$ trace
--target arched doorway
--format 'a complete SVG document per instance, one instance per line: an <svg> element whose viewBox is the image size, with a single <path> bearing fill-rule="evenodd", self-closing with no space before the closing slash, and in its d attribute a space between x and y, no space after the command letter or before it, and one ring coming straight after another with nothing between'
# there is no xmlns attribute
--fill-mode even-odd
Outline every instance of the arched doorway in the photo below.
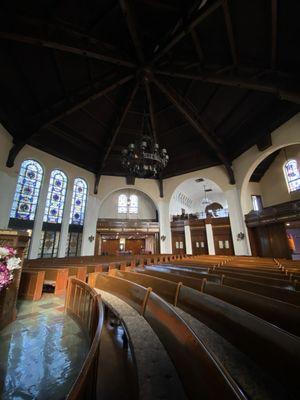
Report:
<svg viewBox="0 0 300 400"><path fill-rule="evenodd" d="M172 195L169 207L173 252L177 253L184 252L195 255L206 254L218 254L229 255L234 254L230 223L228 215L228 206L226 197L220 186L210 179L198 177L188 179L177 186Z"/></svg>

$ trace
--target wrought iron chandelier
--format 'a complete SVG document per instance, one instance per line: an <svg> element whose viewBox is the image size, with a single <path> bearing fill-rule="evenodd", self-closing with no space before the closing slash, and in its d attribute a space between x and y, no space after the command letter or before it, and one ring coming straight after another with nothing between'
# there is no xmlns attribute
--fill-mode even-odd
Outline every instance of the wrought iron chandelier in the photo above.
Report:
<svg viewBox="0 0 300 400"><path fill-rule="evenodd" d="M149 119L149 113L144 112L142 131L141 137L134 143L130 143L127 148L122 149L121 161L122 165L127 171L129 176L140 178L155 178L159 177L162 170L166 167L169 160L169 157L165 148L160 150L159 145L154 136Z"/></svg>

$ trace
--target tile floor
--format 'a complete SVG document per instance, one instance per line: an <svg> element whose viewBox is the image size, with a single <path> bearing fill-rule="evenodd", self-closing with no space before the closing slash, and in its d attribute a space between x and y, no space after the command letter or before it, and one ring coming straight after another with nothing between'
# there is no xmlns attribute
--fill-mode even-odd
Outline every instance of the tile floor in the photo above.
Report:
<svg viewBox="0 0 300 400"><path fill-rule="evenodd" d="M0 332L0 400L30 400L34 399L41 400L59 400L65 397L77 376L88 351L88 342L86 337L74 320L65 314L63 310L64 299L50 294L44 294L41 300L36 302L28 301L21 301L18 305L18 319Z"/></svg>

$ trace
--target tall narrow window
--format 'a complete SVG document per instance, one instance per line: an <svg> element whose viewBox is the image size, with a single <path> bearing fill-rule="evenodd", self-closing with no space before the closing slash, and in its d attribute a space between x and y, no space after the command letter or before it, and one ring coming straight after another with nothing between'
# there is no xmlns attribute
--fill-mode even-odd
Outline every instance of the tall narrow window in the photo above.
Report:
<svg viewBox="0 0 300 400"><path fill-rule="evenodd" d="M87 186L86 181L80 178L76 178L74 182L72 201L70 220L70 224L81 225L85 224L84 223L84 219L86 203L87 195Z"/></svg>
<svg viewBox="0 0 300 400"><path fill-rule="evenodd" d="M299 168L297 162L297 160L293 159L291 159L286 162L284 166L284 171L288 189L289 192L292 192L300 190L300 175Z"/></svg>
<svg viewBox="0 0 300 400"><path fill-rule="evenodd" d="M87 185L86 181L81 178L76 178L74 182L72 198L71 212L70 216L69 227L68 239L66 251L66 257L75 256L79 256L81 252L82 236L85 214L86 205L87 199Z"/></svg>
<svg viewBox="0 0 300 400"><path fill-rule="evenodd" d="M260 195L251 195L252 203L254 212L255 211L261 211L263 207L262 198Z"/></svg>
<svg viewBox="0 0 300 400"><path fill-rule="evenodd" d="M43 175L43 169L39 163L33 160L26 160L22 162L19 174L16 188L13 202L10 214L10 218L15 219L28 221L32 221L34 220L41 187Z"/></svg>
<svg viewBox="0 0 300 400"><path fill-rule="evenodd" d="M39 249L39 257L46 258L53 257L57 257L59 245L61 227L67 187L67 177L64 172L58 170L54 170L51 172L44 216L43 229Z"/></svg>
<svg viewBox="0 0 300 400"><path fill-rule="evenodd" d="M129 212L131 214L137 214L138 212L138 196L136 195L130 195Z"/></svg>
<svg viewBox="0 0 300 400"><path fill-rule="evenodd" d="M61 223L62 221L66 193L67 185L67 177L62 171L58 170L52 170L50 178L50 182L47 196L46 205L44 216L44 222L55 223Z"/></svg>
<svg viewBox="0 0 300 400"><path fill-rule="evenodd" d="M127 213L127 196L125 194L121 194L120 196L119 194L118 201L118 213Z"/></svg>

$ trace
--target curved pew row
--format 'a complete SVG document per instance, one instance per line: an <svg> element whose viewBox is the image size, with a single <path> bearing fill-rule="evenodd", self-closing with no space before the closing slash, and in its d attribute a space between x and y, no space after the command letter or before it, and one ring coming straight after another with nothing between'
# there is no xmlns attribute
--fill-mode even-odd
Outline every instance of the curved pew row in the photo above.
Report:
<svg viewBox="0 0 300 400"><path fill-rule="evenodd" d="M218 398L227 399L240 399L247 400L241 389L215 357L210 353L206 347L169 304L154 293L135 283L119 278L98 273L95 282L95 287L99 289L110 293L117 296L126 302L143 315L162 343L167 351L176 369L184 387L187 396L191 399L199 399L199 395L203 399L214 399Z"/></svg>
<svg viewBox="0 0 300 400"><path fill-rule="evenodd" d="M234 269L230 268L220 267L208 268L204 269L204 268L193 264L185 263L186 264L179 263L175 263L176 266L183 268L188 268L192 271L197 272L211 272L215 274L222 274L226 276L235 278L240 279L247 279L245 280L266 284L272 286L284 288L292 290L297 290L297 284L291 276L284 273L277 274L273 272L269 274L265 272L258 269L254 270L243 270L239 268Z"/></svg>
<svg viewBox="0 0 300 400"><path fill-rule="evenodd" d="M183 285L211 295L243 309L295 335L300 336L300 307L281 301L243 290L207 281L206 278L192 278L192 277L146 269L136 269L136 272L160 278L177 283L181 282Z"/></svg>
<svg viewBox="0 0 300 400"><path fill-rule="evenodd" d="M245 279L240 279L229 277L225 275L208 273L205 271L198 271L189 267L182 267L164 264L160 266L147 266L146 269L154 270L162 272L166 272L185 276L189 276L195 278L206 278L210 282L221 283L225 285L241 289L258 294L259 294L296 305L300 307L300 295L299 291L291 290L286 289L268 285L257 282L249 281Z"/></svg>
<svg viewBox="0 0 300 400"><path fill-rule="evenodd" d="M180 284L168 281L152 276L129 272L124 272L116 271L115 275L122 278L145 287L151 286L156 293L164 299L180 308L199 320L219 334L263 368L269 372L270 376L275 376L284 387L296 397L300 389L300 383L297 379L298 370L300 366L300 339L257 317L241 309L223 301ZM280 360L280 365L275 361ZM98 285L98 277L95 284Z"/></svg>
<svg viewBox="0 0 300 400"><path fill-rule="evenodd" d="M90 340L90 349L79 374L65 400L74 400L97 399L97 382L98 364L101 335L104 318L104 310L101 298L95 290L85 283L75 278L69 278L68 285L68 289L65 302L65 311L76 320L87 334Z"/></svg>
<svg viewBox="0 0 300 400"><path fill-rule="evenodd" d="M172 400L187 400L185 393L177 373L165 349L152 329L142 315L128 304L115 295L99 289L96 289L105 305L116 317L121 322L127 337L132 354L137 377L138 395L138 400L157 400L161 399ZM104 394L101 390L101 370L105 367L106 361L103 357L103 364L98 366L100 374L99 379L99 398Z"/></svg>

